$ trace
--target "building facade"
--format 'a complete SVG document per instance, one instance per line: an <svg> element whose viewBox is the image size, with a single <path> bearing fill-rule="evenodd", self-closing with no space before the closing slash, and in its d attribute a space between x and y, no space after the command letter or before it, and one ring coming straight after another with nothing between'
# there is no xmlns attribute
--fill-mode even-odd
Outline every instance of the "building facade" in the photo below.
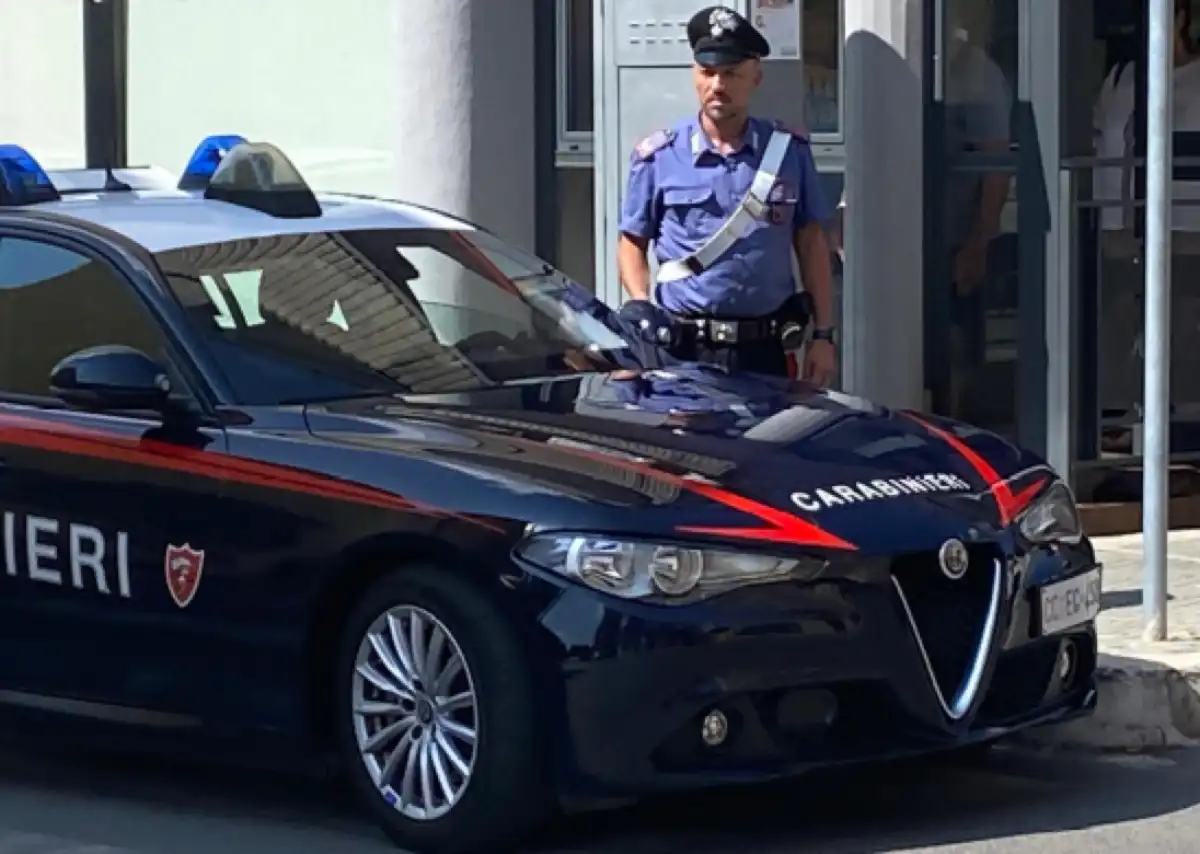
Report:
<svg viewBox="0 0 1200 854"><path fill-rule="evenodd" d="M1145 97L1133 97L1132 142L1115 166L1099 161L1094 123L1110 70L1131 59L1135 80L1144 39L1140 0L737 0L745 14L769 13L776 38L795 41L796 53L770 66L762 110L806 122L829 196L845 199L845 267L839 271L844 387L884 402L952 414L1006 433L1045 453L1085 497L1112 497L1140 452L1140 220L1136 213L1114 226L1103 218L1122 206L1137 209ZM619 299L611 248L630 144L692 106L680 29L692 7L675 0L84 0L6 0L0 7L0 74L10 95L0 101L0 139L24 145L49 166L112 162L180 168L199 139L212 133L235 133L281 145L317 188L403 197L452 210L530 248L612 301ZM1177 212L1173 399L1173 449L1187 460L1200 393L1189 356L1200 313L1186 271L1194 246ZM1128 191L1115 200L1100 191L1107 168ZM1177 198L1188 182L1177 169Z"/></svg>

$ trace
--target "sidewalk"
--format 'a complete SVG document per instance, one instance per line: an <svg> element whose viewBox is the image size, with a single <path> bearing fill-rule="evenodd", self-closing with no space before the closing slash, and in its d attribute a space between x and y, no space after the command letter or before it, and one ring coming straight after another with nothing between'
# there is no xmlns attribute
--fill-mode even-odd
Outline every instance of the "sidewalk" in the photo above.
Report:
<svg viewBox="0 0 1200 854"><path fill-rule="evenodd" d="M1098 621L1100 637L1099 706L1092 718L1038 731L1029 736L1035 741L1065 746L1133 750L1177 746L1200 746L1200 531L1177 531L1169 534L1169 546L1167 626L1169 640L1159 643L1142 642L1142 546L1139 534L1093 538L1099 559L1104 564L1103 609Z"/></svg>

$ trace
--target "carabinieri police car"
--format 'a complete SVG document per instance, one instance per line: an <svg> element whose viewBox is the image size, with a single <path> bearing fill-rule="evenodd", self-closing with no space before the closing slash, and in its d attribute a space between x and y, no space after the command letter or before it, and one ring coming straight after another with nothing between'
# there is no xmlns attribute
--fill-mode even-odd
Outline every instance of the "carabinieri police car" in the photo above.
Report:
<svg viewBox="0 0 1200 854"><path fill-rule="evenodd" d="M559 804L791 776L814 767L984 745L1011 732L1088 713L1092 708L1101 574L1069 489L1041 459L986 431L775 378L733 375L669 359L585 290L540 260L459 219L411 204L314 192L278 148L229 136L203 140L180 178L152 168L49 172L18 146L0 147L0 701L8 730L72 732L270 764L302 755L323 769L332 758L394 841L422 853L496 852L526 836Z"/></svg>

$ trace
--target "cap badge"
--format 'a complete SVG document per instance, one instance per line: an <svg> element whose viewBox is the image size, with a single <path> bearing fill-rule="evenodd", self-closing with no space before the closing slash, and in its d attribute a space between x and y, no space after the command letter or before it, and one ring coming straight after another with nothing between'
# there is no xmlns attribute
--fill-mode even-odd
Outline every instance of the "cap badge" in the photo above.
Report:
<svg viewBox="0 0 1200 854"><path fill-rule="evenodd" d="M718 7L711 12L709 17L710 31L711 37L715 39L720 37L724 34L733 32L736 28L736 24L732 11L726 8Z"/></svg>

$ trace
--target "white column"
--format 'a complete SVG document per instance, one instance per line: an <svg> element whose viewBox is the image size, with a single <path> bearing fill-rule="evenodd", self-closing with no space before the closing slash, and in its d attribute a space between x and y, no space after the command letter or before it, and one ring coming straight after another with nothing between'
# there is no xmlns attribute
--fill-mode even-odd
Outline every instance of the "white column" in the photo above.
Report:
<svg viewBox="0 0 1200 854"><path fill-rule="evenodd" d="M82 4L77 0L0 0L0 31L3 35L3 48L0 52L0 79L3 83L4 96L0 98L0 144L15 144L24 148L47 169L79 168L85 164L85 132Z"/></svg>
<svg viewBox="0 0 1200 854"><path fill-rule="evenodd" d="M846 259L843 282L843 389L889 406L922 408L924 395L922 290L924 253L923 106L921 82L921 0L846 0L843 7L846 20L845 74L846 197L845 228Z"/></svg>
<svg viewBox="0 0 1200 854"><path fill-rule="evenodd" d="M534 0L486 2L479 0L405 0L395 5L396 34L399 39L392 90L395 98L394 184L398 198L444 210L477 223L532 252L535 240ZM477 333L472 321L493 322L489 315L510 315L517 308L510 299L476 286L471 275L453 261L428 254L411 258L420 270L420 279L412 285L418 298L457 303L470 302L476 311L439 322L437 332L446 341ZM522 317L513 317L514 329L521 328Z"/></svg>
<svg viewBox="0 0 1200 854"><path fill-rule="evenodd" d="M535 201L534 141L534 0L490 2L479 0L404 0L395 4L399 45L393 89L395 101L395 185L401 198L443 209L472 220L532 251L534 243ZM373 85L364 79L356 85Z"/></svg>

